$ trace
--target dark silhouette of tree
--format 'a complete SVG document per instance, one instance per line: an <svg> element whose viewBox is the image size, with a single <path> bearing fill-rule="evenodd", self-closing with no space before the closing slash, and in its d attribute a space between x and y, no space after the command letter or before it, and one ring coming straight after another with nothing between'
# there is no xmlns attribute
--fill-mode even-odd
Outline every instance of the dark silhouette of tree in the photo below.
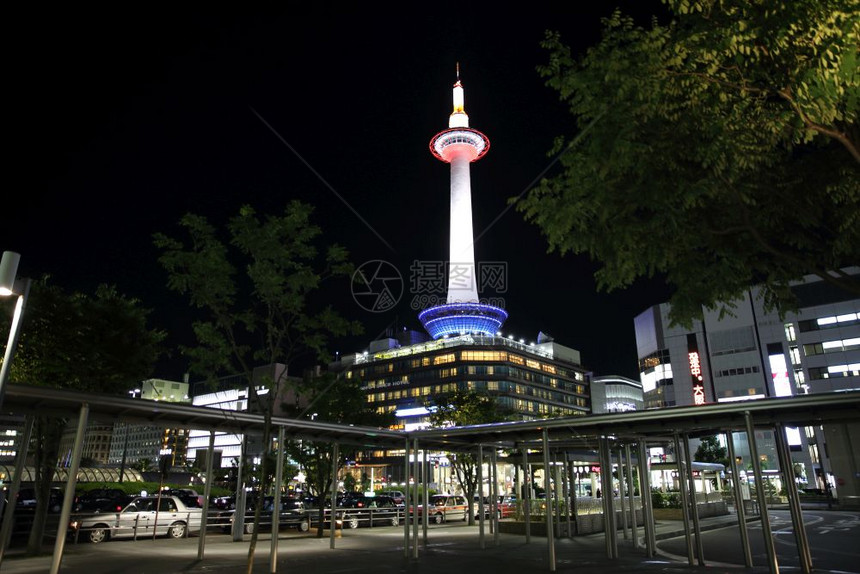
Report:
<svg viewBox="0 0 860 574"><path fill-rule="evenodd" d="M360 325L342 318L330 305L319 302L320 290L327 281L348 278L353 270L346 250L337 245L321 246L322 230L311 221L312 206L292 200L280 215L263 215L246 205L228 221L225 230L219 230L201 215L189 214L181 218L180 225L187 237L184 241L159 233L155 235L155 244L162 252L159 261L168 273L168 288L188 296L192 306L200 311L200 317L192 324L198 345L181 349L191 360L191 370L214 381L219 376L241 374L248 385L249 407L264 415L261 497L271 485L272 435L271 419L282 392L289 387L288 370L299 357L324 362L328 360L326 348L329 338L359 333ZM255 366L283 364L288 368L272 371L261 380L254 379ZM249 547L247 570L251 574L257 538L255 529ZM256 505L254 521L259 524L262 505Z"/></svg>
<svg viewBox="0 0 860 574"><path fill-rule="evenodd" d="M164 333L146 326L150 311L143 308L138 300L121 295L114 286L100 285L93 295L67 292L45 277L32 284L16 356L10 370L10 381L17 383L76 390L93 393L122 395L151 374L161 349ZM33 448L35 474L36 511L27 546L27 553L38 554L42 548L51 485L59 456L60 441L69 419L38 414L34 421Z"/></svg>

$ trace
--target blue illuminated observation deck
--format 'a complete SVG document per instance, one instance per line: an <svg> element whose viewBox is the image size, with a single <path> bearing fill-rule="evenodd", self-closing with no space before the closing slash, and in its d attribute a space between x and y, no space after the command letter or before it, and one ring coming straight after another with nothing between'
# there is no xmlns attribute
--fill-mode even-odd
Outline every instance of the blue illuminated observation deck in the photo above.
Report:
<svg viewBox="0 0 860 574"><path fill-rule="evenodd" d="M467 334L478 334L490 336L495 336L500 330L509 315L505 310L491 305L475 302L465 302L463 303L449 303L428 308L419 313L418 317L425 329L433 339L438 339L448 336L457 336Z"/></svg>

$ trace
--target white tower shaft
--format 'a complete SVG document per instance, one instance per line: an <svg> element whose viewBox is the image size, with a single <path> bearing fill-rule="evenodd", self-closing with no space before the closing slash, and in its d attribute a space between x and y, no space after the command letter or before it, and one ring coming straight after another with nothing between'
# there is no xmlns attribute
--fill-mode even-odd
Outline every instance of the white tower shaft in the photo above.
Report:
<svg viewBox="0 0 860 574"><path fill-rule="evenodd" d="M451 167L449 261L448 288L447 303L478 301L473 235L470 175L470 164L473 154L465 153L454 153L450 163Z"/></svg>

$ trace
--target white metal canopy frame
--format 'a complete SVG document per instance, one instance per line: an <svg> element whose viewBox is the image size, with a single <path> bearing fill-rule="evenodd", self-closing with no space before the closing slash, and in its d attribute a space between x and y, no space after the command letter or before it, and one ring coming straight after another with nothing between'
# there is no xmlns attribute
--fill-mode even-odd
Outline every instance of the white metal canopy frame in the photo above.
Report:
<svg viewBox="0 0 860 574"><path fill-rule="evenodd" d="M746 433L753 451L755 428L774 430L781 462L790 460L783 433L783 426L856 422L860 417L860 391L854 391L663 409L443 428L406 432L310 420L276 417L271 420L279 435L356 446L369 449L405 449L404 464L407 474L416 478L410 499L418 502L418 481L423 482L426 496L428 473L422 471L418 454L427 450L472 451L482 458L486 451L494 461L496 448L519 450L525 467L529 467L528 452L541 451L544 469L554 466L557 484L563 463L565 476L572 475L568 453L585 448L597 449L601 468L612 468L614 461L626 465L629 477L636 469L643 492L650 492L647 445L672 441L687 446L690 436L728 432ZM71 418L77 415L77 431L50 572L59 572L86 425L88 418L146 424L177 425L210 431L210 465L215 431L245 433L263 429L263 415L128 398L98 395L23 385L9 385L0 415L26 416L31 422L33 414L54 414ZM803 525L798 494L788 488L794 530L799 533L798 546L803 574L812 572L812 561ZM602 501L609 526L605 531L607 558L619 558L614 497L605 496ZM693 535L697 546L699 565L705 565L695 503L686 508L696 528L685 533L690 566L694 564ZM654 522L649 496L642 497L645 535L645 559L655 556ZM779 573L767 511L761 517L769 570L774 574ZM404 523L404 555L418 558L418 519L413 518L411 541L409 519ZM546 512L548 570L556 569L552 512ZM761 469L756 456L752 456L760 508L766 508ZM692 480L680 481L683 496L694 497ZM749 554L745 522L738 520L747 557ZM526 488L526 542L530 541L528 492ZM198 561L203 559L206 535L199 536ZM619 502L622 519L626 521L624 498ZM630 499L631 520L635 525L632 493ZM16 465L22 462L26 448L21 448ZM426 545L427 523L425 515L422 526ZM549 493L550 472L543 476ZM208 507L208 491L204 496L204 514ZM0 560L4 546L5 537L0 539ZM273 543L273 573L277 550ZM690 479L690 463L683 461ZM484 547L483 527L479 543ZM498 545L496 525L494 541ZM561 517L555 516L557 528Z"/></svg>

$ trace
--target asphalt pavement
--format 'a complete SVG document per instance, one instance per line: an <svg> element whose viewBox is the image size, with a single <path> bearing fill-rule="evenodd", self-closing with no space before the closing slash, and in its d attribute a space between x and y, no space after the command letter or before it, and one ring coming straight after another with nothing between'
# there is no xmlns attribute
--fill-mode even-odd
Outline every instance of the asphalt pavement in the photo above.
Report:
<svg viewBox="0 0 860 574"><path fill-rule="evenodd" d="M494 574L519 574L551 571L548 545L544 537L532 536L528 544L523 535L498 534L498 542L486 529L482 547L478 526L446 524L430 527L426 546L419 530L418 558L404 556L404 534L402 528L382 527L337 531L333 550L326 530L324 538L317 538L313 529L310 533L281 532L278 541L278 556L274 571L321 574L378 573L404 573L408 574L441 573L478 574L490 568ZM224 573L245 572L250 535L246 535L243 542L233 542L228 535L210 535L205 539L203 560L198 560L201 539L193 536L182 540L118 540L94 545L86 543L66 545L60 572L66 574L117 574ZM582 574L604 574L608 572L675 573L679 572L738 573L738 567L714 566L689 566L686 561L667 556L646 557L643 549L633 549L632 540L625 540L619 530L619 559L607 559L603 534L557 539L555 547L555 571ZM11 548L0 566L0 574L44 574L50 571L52 547L46 547L44 556L25 556L20 548ZM273 573L270 557L271 539L269 533L261 533L256 548L253 573ZM683 521L659 520L656 527L656 538L663 539L683 535ZM702 519L702 530L737 525L735 515ZM746 570L753 573L768 572L766 567Z"/></svg>

